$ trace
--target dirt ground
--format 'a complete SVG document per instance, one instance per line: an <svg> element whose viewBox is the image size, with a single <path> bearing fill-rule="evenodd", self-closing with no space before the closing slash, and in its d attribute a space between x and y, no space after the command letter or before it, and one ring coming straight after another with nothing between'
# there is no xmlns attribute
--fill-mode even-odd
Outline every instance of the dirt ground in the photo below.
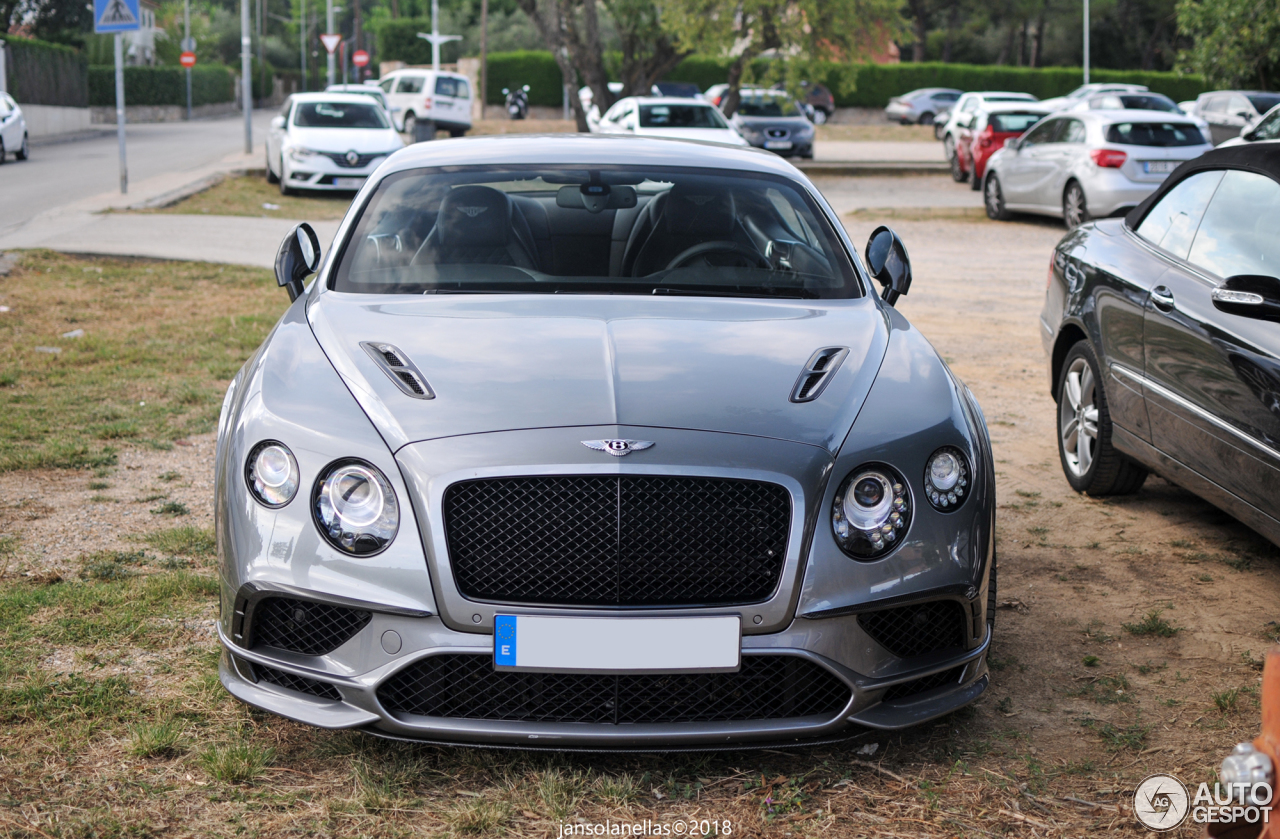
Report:
<svg viewBox="0 0 1280 839"><path fill-rule="evenodd" d="M496 821L481 818L491 796L514 801L498 779L523 771L524 759L421 747L413 759L446 776L391 820L411 833L432 832L557 836L556 817L670 817L676 813L735 818L743 835L932 836L973 835L1080 836L1106 832L1142 836L1128 809L1133 787L1150 772L1169 772L1192 784L1207 780L1234 743L1255 736L1259 719L1257 661L1280 630L1280 552L1234 520L1179 488L1153 476L1136 496L1096 501L1073 493L1061 473L1054 442L1054 411L1037 324L1051 248L1063 233L1056 222L896 218L892 222L911 254L915 285L899 306L978 396L986 414L998 463L1000 603L992 652L993 687L972 709L902 734L868 732L851 745L689 760L566 758L549 770L557 778L692 777L698 795L673 796L671 782L644 781L616 802L597 780L572 806L519 805ZM190 508L183 522L205 527L211 522L213 437L204 434L168 451L123 448L119 466L93 490L90 472L52 471L0 474L0 533L20 533L20 551L0 558L0 577L66 575L84 553L136 544L136 535L174 522L150 511L162 495ZM242 723L278 746L271 791L288 786L300 812L255 815L253 797L204 791L199 768L181 758L137 769L164 774L172 783L167 815L141 835L186 835L178 802L211 830L273 835L271 825L298 824L307 809L325 812L331 835L384 835L383 823L335 812L325 797L368 796L369 751L356 774L332 757L354 753L348 737L240 711ZM5 767L15 760L0 738L0 788L24 814L38 809ZM846 221L855 242L863 242L878 222L861 210ZM72 835L28 830L11 815L0 818L0 835ZM133 760L98 743L102 763ZM1199 835L1187 825L1176 836Z"/></svg>

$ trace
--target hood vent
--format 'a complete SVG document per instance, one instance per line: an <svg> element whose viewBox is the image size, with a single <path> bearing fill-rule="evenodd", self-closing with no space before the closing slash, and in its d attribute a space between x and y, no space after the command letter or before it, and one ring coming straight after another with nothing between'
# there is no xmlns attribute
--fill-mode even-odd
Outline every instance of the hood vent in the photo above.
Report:
<svg viewBox="0 0 1280 839"><path fill-rule="evenodd" d="M361 346L402 392L411 397L419 399L434 399L435 394L421 373L402 351L392 345L378 342L361 342Z"/></svg>
<svg viewBox="0 0 1280 839"><path fill-rule="evenodd" d="M789 400L796 403L812 401L818 397L848 354L850 350L840 347L830 347L817 350L807 362L794 387Z"/></svg>

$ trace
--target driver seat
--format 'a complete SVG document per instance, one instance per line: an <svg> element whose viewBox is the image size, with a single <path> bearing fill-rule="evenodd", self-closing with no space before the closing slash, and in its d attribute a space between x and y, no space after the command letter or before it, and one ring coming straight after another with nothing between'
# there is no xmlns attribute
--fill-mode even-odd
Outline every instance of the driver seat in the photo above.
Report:
<svg viewBox="0 0 1280 839"><path fill-rule="evenodd" d="M651 200L638 219L624 253L622 273L634 277L642 277L664 269L674 257L691 247L711 241L727 241L755 248L738 223L735 202L732 192L719 185L682 181L666 193Z"/></svg>
<svg viewBox="0 0 1280 839"><path fill-rule="evenodd" d="M531 247L532 236L524 217L515 207L510 197L502 191L481 185L466 185L451 189L441 201L436 223L415 255L412 264L455 264L459 263L503 265L536 270L538 266Z"/></svg>

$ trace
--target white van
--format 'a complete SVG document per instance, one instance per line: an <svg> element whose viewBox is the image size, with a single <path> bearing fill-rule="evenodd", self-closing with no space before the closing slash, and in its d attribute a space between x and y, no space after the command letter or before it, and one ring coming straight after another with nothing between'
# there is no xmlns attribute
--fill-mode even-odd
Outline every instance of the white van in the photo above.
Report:
<svg viewBox="0 0 1280 839"><path fill-rule="evenodd" d="M436 128L446 130L454 137L461 137L470 129L473 97L470 81L466 76L451 72L416 69L402 69L391 73L381 79L378 84L386 96L396 128L412 136L416 134L418 124L434 123Z"/></svg>

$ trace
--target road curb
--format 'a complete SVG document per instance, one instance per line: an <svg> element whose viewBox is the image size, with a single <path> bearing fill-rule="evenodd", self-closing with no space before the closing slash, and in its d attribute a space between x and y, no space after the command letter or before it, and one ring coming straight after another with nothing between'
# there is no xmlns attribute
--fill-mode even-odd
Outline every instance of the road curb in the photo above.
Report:
<svg viewBox="0 0 1280 839"><path fill-rule="evenodd" d="M215 173L182 186L145 200L128 206L126 210L145 210L166 208L216 186L229 177L263 175L264 169L236 169Z"/></svg>
<svg viewBox="0 0 1280 839"><path fill-rule="evenodd" d="M808 161L794 164L806 175L855 176L894 174L913 175L946 173L950 171L949 165L945 162L868 161L860 162L815 162Z"/></svg>

